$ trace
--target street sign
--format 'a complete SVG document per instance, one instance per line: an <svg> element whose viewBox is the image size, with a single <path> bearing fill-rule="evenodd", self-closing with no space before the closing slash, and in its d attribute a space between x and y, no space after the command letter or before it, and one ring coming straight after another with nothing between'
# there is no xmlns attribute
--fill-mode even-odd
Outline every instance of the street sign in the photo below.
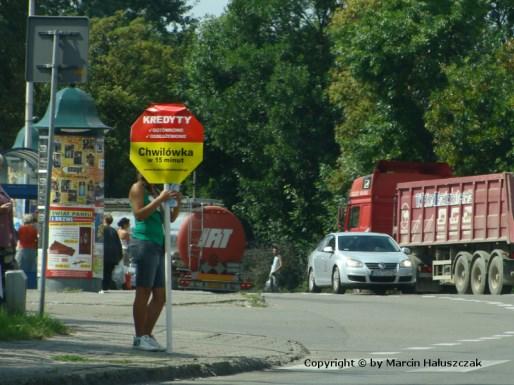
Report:
<svg viewBox="0 0 514 385"><path fill-rule="evenodd" d="M27 32L26 61L26 80L33 82L51 82L52 49L54 36L59 34L58 48L56 55L56 63L58 67L57 82L62 83L81 83L86 82L87 78L89 23L89 19L85 17L57 16L32 16L28 17Z"/></svg>
<svg viewBox="0 0 514 385"><path fill-rule="evenodd" d="M184 104L151 104L138 118L131 127L130 142L130 160L149 183L170 183L179 184L203 161L203 152L204 130L201 124Z"/></svg>

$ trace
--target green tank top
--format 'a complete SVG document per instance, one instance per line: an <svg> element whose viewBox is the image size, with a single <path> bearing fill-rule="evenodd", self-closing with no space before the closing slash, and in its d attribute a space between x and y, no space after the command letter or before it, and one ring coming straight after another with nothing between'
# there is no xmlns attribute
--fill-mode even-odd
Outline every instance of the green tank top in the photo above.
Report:
<svg viewBox="0 0 514 385"><path fill-rule="evenodd" d="M139 220L135 219L135 227L133 233L133 238L141 240L151 241L160 245L164 245L164 235L162 223L162 219L160 211L156 209L149 217L144 220ZM144 199L144 206L148 205L150 201L148 193L145 190Z"/></svg>

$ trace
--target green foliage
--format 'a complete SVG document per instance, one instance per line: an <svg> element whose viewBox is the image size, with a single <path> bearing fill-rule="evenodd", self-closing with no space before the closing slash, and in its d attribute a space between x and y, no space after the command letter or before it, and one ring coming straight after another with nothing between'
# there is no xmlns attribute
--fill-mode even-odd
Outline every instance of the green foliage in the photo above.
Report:
<svg viewBox="0 0 514 385"><path fill-rule="evenodd" d="M24 71L25 51L24 40L26 25L26 13L27 3L17 0L6 0L0 2L0 53L0 151L9 148L14 144L17 132L24 124L25 73Z"/></svg>
<svg viewBox="0 0 514 385"><path fill-rule="evenodd" d="M141 18L134 19L128 18L119 11L113 16L100 19L93 19L90 40L90 78L85 88L95 99L100 115L106 124L114 128L106 137L106 175L105 180L107 196L114 197L126 197L131 183L135 180L135 171L129 160L129 142L130 126L151 102L179 102L178 91L181 74L181 51L176 47L162 42L161 35Z"/></svg>
<svg viewBox="0 0 514 385"><path fill-rule="evenodd" d="M88 358L83 356L71 354L62 354L60 355L55 355L50 358L54 360L54 361L67 362L74 362L72 363L81 362L89 362L92 360Z"/></svg>
<svg viewBox="0 0 514 385"><path fill-rule="evenodd" d="M256 0L247 1L235 0L229 4L227 13L219 19L211 20L202 25L190 59L187 64L189 84L188 91L189 104L207 127L207 148L204 165L200 171L200 179L212 186L212 191L232 207L243 220L250 224L256 237L262 241L282 239L297 240L319 236L322 229L320 213L323 209L322 202L318 201L316 186L322 163L331 164L337 153L333 137L334 114L324 94L328 70L332 61L325 29L336 2Z"/></svg>
<svg viewBox="0 0 514 385"><path fill-rule="evenodd" d="M275 242L279 247L283 262L283 266L280 272L280 289L292 291L303 283L306 277L307 255L312 249L312 245L307 241L299 239L285 239L279 242ZM254 243L246 252L243 261L243 270L246 276L254 285L253 289L258 291L263 289L268 278L273 260L273 256L269 245L259 244Z"/></svg>
<svg viewBox="0 0 514 385"><path fill-rule="evenodd" d="M143 17L164 32L166 27L173 23L178 23L185 25L190 21L183 15L192 8L187 5L185 0L83 0L79 1L59 0L36 0L37 11L36 13L40 15L74 15L87 16L93 18L97 18L110 17L118 11L123 11L124 14L132 19L139 17Z"/></svg>
<svg viewBox="0 0 514 385"><path fill-rule="evenodd" d="M375 162L381 159L396 159L430 161L435 160L432 132L426 129L424 117L432 92L445 87L447 80L441 64L454 62L474 49L481 36L489 9L487 1L479 0L462 1L446 0L437 1L403 0L349 0L344 8L334 18L331 28L336 64L333 73L330 94L332 102L344 112L344 119L336 128L336 138L341 147L339 169L347 185L356 176L369 172Z"/></svg>
<svg viewBox="0 0 514 385"><path fill-rule="evenodd" d="M245 278L252 282L253 286L253 290L261 291L264 289L265 283L269 276L270 269L273 259L270 248L263 245L258 245L254 244L246 250L242 263L242 269L245 275Z"/></svg>
<svg viewBox="0 0 514 385"><path fill-rule="evenodd" d="M436 151L441 160L448 162L460 174L469 174L514 171L514 152L513 148L514 124L514 39L510 39L506 44L494 51L446 67L445 72L448 78L448 87L433 94L430 108L426 115L427 125L433 134L437 147Z"/></svg>
<svg viewBox="0 0 514 385"><path fill-rule="evenodd" d="M0 306L0 325L3 325L0 329L0 341L11 340L40 339L58 334L68 334L68 328L59 321L51 318L45 315L41 316L37 315L13 314L7 312L2 308Z"/></svg>
<svg viewBox="0 0 514 385"><path fill-rule="evenodd" d="M244 293L242 293L244 300L245 298L245 306L255 308L262 308L267 307L267 304L265 298L263 297L261 292L249 293L242 292Z"/></svg>

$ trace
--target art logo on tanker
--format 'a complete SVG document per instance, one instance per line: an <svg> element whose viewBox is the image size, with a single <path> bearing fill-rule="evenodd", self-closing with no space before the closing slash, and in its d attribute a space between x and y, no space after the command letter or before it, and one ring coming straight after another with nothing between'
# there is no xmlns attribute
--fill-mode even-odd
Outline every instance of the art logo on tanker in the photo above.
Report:
<svg viewBox="0 0 514 385"><path fill-rule="evenodd" d="M204 132L203 127L185 106L180 104L155 104L146 109L131 127L131 137L130 160L144 177L151 183L175 183L179 184L203 161L203 150Z"/></svg>

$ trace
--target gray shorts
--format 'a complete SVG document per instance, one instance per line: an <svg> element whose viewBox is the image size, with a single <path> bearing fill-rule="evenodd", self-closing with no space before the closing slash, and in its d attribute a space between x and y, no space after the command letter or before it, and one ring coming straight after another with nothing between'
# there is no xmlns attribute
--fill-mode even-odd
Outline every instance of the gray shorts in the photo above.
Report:
<svg viewBox="0 0 514 385"><path fill-rule="evenodd" d="M163 246L150 241L135 239L131 239L129 247L129 253L132 259L132 261L136 266L136 287L155 288L165 288L164 250Z"/></svg>

